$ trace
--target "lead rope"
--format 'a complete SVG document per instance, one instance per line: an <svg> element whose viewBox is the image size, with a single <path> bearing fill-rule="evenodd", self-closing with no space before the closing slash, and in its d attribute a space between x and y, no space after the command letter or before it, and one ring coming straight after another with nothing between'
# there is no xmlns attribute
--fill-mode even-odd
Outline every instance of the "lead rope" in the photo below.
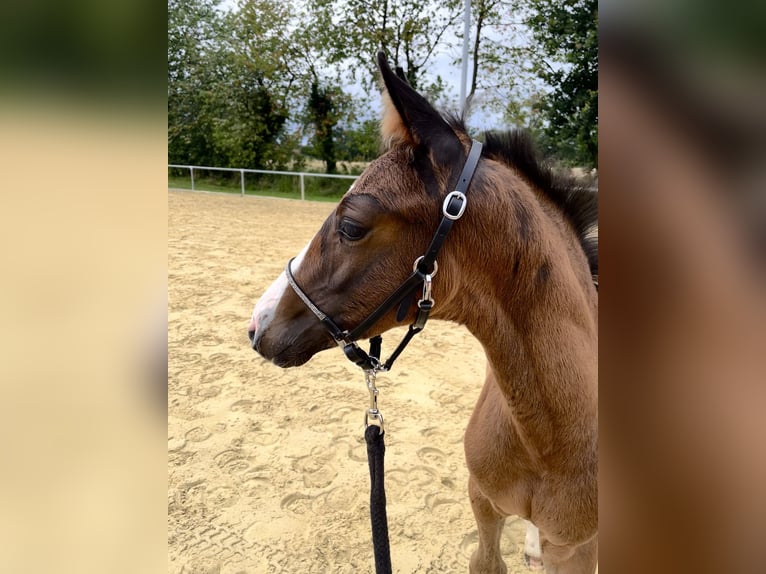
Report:
<svg viewBox="0 0 766 574"><path fill-rule="evenodd" d="M392 570L387 520L384 478L385 434L383 417L377 405L378 390L376 386L377 371L388 371L396 359L413 337L423 329L433 306L432 289L432 277L438 268L434 260L434 271L424 275L423 292L422 298L418 302L418 314L416 320L409 328L408 333L385 363L380 362L382 343L382 337L378 335L370 339L370 349L367 362L372 368L364 369L365 382L370 394L370 405L365 414L365 435L371 484L370 497L370 514L376 574L391 574ZM376 423L370 424L371 417Z"/></svg>
<svg viewBox="0 0 766 574"><path fill-rule="evenodd" d="M364 370L365 380L370 396L370 404L365 414L365 434L371 483L370 500L370 513L376 574L391 574L392 570L387 520L384 478L385 434L383 417L377 405L378 390L376 386L377 371L388 371L393 363L415 334L422 330L434 303L432 296L432 274L436 273L437 266L434 261L434 272L425 275L422 298L418 302L418 317L410 327L406 336L385 364L380 362L382 343L382 337L378 335L370 339L370 351L366 362L373 367ZM374 423L370 424L370 419L374 419Z"/></svg>
<svg viewBox="0 0 766 574"><path fill-rule="evenodd" d="M376 574L391 574L392 570L386 509L386 499L384 481L384 458L385 452L383 418L377 407L377 399L378 391L375 386L376 370L365 371L365 377L371 399L370 407L365 415L365 435L371 484L370 497L370 514ZM370 424L370 418L376 419L378 424Z"/></svg>

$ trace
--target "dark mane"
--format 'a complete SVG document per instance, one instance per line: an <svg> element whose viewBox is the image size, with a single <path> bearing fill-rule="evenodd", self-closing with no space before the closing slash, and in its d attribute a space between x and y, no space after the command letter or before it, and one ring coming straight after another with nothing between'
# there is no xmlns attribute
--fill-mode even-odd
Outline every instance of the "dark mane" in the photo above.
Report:
<svg viewBox="0 0 766 574"><path fill-rule="evenodd" d="M527 132L518 130L504 132L484 132L485 140L482 156L500 161L514 168L532 185L543 192L560 208L573 226L588 260L592 275L597 278L598 272L598 192L571 175L556 174L549 163L540 159L531 138Z"/></svg>

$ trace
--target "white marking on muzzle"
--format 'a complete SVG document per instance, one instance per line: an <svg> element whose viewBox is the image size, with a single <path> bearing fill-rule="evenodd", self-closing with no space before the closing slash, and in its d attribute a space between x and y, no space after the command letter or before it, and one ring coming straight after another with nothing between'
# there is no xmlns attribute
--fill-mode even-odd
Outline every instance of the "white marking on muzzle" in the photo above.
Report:
<svg viewBox="0 0 766 574"><path fill-rule="evenodd" d="M273 319L275 311L284 294L289 286L285 272L283 271L261 297L256 304L253 310L249 330L252 331L261 331L265 330ZM296 257L291 266L293 273L297 272L310 244L310 241Z"/></svg>

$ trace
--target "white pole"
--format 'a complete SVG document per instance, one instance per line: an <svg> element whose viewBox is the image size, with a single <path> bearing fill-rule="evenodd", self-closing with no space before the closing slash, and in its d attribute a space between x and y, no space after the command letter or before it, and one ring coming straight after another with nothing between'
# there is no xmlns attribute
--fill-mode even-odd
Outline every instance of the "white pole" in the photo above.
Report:
<svg viewBox="0 0 766 574"><path fill-rule="evenodd" d="M305 193L304 178L304 174L300 172L300 182L301 200L305 200Z"/></svg>
<svg viewBox="0 0 766 574"><path fill-rule="evenodd" d="M244 169L240 169L241 179L241 196L244 197L245 193L245 186L244 173Z"/></svg>
<svg viewBox="0 0 766 574"><path fill-rule="evenodd" d="M462 65L460 91L460 100L461 114L465 114L466 110L466 100L468 61L469 52L470 30L471 6L470 0L464 0L464 37L463 46Z"/></svg>
<svg viewBox="0 0 766 574"><path fill-rule="evenodd" d="M190 167L191 181L191 188L193 192L195 190L194 177L193 167Z"/></svg>

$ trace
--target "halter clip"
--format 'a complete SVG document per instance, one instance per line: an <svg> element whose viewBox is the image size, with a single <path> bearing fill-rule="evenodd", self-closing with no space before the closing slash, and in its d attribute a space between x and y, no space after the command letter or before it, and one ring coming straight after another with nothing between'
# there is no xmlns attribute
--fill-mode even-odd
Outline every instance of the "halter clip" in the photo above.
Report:
<svg viewBox="0 0 766 574"><path fill-rule="evenodd" d="M376 370L365 370L365 381L370 394L370 408L365 413L365 428L369 427L371 418L377 420L376 426L379 426L380 435L384 433L384 423L382 414L379 410L377 404L377 399L379 392L375 385L376 377Z"/></svg>

